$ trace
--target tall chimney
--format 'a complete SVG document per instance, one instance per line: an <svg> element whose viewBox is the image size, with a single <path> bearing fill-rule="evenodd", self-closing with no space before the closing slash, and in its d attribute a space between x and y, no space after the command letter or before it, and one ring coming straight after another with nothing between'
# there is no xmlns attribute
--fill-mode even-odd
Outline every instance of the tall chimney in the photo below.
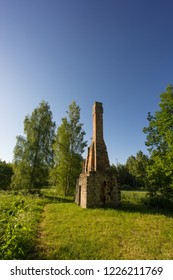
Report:
<svg viewBox="0 0 173 280"><path fill-rule="evenodd" d="M103 136L103 110L102 103L98 102L95 102L93 106L93 136L91 145L88 151L88 156L86 160L85 172L94 171L99 171L104 173L110 167L108 155L106 147Z"/></svg>

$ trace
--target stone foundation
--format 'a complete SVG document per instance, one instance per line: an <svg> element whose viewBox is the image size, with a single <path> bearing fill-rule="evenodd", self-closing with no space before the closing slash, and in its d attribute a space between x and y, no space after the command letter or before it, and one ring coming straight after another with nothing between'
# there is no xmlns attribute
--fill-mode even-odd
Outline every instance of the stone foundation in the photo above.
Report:
<svg viewBox="0 0 173 280"><path fill-rule="evenodd" d="M108 207L111 208L117 208L119 204L120 200L120 192L115 178L113 178L109 175L93 171L90 171L89 174L81 173L77 183L76 191L76 195L75 202L80 206L83 208Z"/></svg>

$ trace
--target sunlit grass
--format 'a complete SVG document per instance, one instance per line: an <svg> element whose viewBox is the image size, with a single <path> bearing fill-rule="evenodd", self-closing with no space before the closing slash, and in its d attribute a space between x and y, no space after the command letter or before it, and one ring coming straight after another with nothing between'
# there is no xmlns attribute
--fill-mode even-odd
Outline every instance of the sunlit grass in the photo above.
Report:
<svg viewBox="0 0 173 280"><path fill-rule="evenodd" d="M167 216L148 210L144 212L145 206L139 207L144 193L132 192L124 192L122 196L123 200L122 207L116 210L110 209L83 209L72 203L68 203L48 204L45 206L40 227L41 232L40 245L43 250L43 254L39 257L47 259L173 259L173 235L172 231L173 225L173 220L171 216ZM135 212L135 206L137 207Z"/></svg>

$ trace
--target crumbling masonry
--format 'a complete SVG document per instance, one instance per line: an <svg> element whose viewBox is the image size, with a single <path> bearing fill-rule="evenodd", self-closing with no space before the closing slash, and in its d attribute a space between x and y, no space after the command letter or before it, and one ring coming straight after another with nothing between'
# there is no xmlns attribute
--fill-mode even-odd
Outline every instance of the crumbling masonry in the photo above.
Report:
<svg viewBox="0 0 173 280"><path fill-rule="evenodd" d="M115 208L119 205L120 201L120 191L119 191L116 178L111 173L109 160L107 151L103 136L103 110L102 103L98 102L95 102L93 108L93 136L91 145L88 149L88 154L86 160L84 161L82 173L80 175L76 187L76 191L75 202L79 205L84 208L107 207Z"/></svg>

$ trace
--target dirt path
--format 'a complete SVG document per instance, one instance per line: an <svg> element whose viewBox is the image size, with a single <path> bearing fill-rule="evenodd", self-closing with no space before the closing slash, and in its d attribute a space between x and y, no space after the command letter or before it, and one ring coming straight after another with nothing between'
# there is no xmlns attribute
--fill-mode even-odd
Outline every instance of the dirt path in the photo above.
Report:
<svg viewBox="0 0 173 280"><path fill-rule="evenodd" d="M45 239L46 239L46 235L44 234L45 230L45 220L47 208L49 204L46 204L44 207L42 212L40 221L38 225L37 234L35 245L35 246L32 251L29 255L29 259L36 260L46 260L47 258L47 253L46 255L47 249Z"/></svg>

